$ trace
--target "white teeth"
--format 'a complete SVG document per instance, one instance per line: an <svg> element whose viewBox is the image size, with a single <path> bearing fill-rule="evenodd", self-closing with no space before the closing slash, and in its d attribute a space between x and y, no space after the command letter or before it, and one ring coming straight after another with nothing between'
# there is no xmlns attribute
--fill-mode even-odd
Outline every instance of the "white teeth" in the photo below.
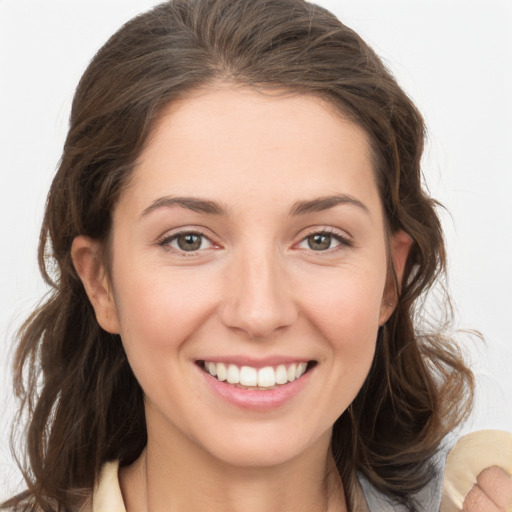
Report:
<svg viewBox="0 0 512 512"><path fill-rule="evenodd" d="M208 362L210 363L207 363L207 367L208 371L212 376L216 376L217 375L216 364L212 362Z"/></svg>
<svg viewBox="0 0 512 512"><path fill-rule="evenodd" d="M246 366L242 366L240 370L240 384L247 386L257 386L257 377L258 373L256 369L251 367Z"/></svg>
<svg viewBox="0 0 512 512"><path fill-rule="evenodd" d="M279 365L276 370L275 373L275 382L278 384L284 384L288 382L288 379L286 367L283 365Z"/></svg>
<svg viewBox="0 0 512 512"><path fill-rule="evenodd" d="M227 373L225 365L222 363L217 363L216 366L216 375L218 380L221 381L225 381L227 377Z"/></svg>
<svg viewBox="0 0 512 512"><path fill-rule="evenodd" d="M238 367L234 365L229 365L227 371L227 382L231 384L238 384L240 380L240 373Z"/></svg>
<svg viewBox="0 0 512 512"><path fill-rule="evenodd" d="M258 370L258 386L263 387L270 387L274 386L276 382L274 369L271 367L265 367Z"/></svg>
<svg viewBox="0 0 512 512"><path fill-rule="evenodd" d="M234 364L217 363L204 361L204 368L209 374L215 377L220 381L226 381L230 384L239 384L243 386L250 387L271 388L277 385L282 385L295 380L301 377L306 372L307 366L307 362L295 363L288 365L281 364L276 367L269 366L258 369L248 366L239 367Z"/></svg>
<svg viewBox="0 0 512 512"><path fill-rule="evenodd" d="M287 375L288 381L292 382L293 381L295 380L296 376L295 377L296 371L296 364L294 363L288 368Z"/></svg>
<svg viewBox="0 0 512 512"><path fill-rule="evenodd" d="M306 371L307 363L302 362L302 363L297 364L296 373L296 379L300 378L305 372Z"/></svg>

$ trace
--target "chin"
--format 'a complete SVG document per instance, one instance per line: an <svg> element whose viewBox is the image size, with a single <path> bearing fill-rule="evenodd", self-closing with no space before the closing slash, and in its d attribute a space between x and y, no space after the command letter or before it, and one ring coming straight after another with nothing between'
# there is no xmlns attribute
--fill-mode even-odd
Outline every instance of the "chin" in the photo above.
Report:
<svg viewBox="0 0 512 512"><path fill-rule="evenodd" d="M270 432L271 428L256 429L252 432L241 432L237 435L229 435L221 439L210 438L207 445L203 445L203 449L216 459L227 465L242 468L267 468L279 466L301 457L309 457L309 453L315 453L324 455L330 444L331 430L317 437L296 430L291 434L288 427L284 432Z"/></svg>

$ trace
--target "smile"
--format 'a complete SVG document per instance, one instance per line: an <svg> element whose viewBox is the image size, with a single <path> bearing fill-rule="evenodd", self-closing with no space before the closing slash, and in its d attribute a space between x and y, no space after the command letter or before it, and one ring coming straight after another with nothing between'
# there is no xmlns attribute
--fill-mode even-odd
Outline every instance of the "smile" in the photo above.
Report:
<svg viewBox="0 0 512 512"><path fill-rule="evenodd" d="M221 382L225 382L241 388L250 389L274 389L279 386L289 383L301 378L307 370L309 364L306 362L299 362L288 364L282 364L275 366L266 366L258 369L250 366L241 366L219 362L202 361L200 365L202 369Z"/></svg>

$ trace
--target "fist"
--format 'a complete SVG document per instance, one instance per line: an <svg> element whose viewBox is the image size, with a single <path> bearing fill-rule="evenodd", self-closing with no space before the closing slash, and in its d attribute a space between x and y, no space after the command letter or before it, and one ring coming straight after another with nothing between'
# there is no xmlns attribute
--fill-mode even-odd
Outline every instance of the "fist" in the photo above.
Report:
<svg viewBox="0 0 512 512"><path fill-rule="evenodd" d="M505 471L497 466L493 466L485 469L477 476L477 481L466 496L463 505L462 512L508 512L512 506L512 481Z"/></svg>
<svg viewBox="0 0 512 512"><path fill-rule="evenodd" d="M484 430L467 434L458 441L447 456L443 487L443 493L440 512L512 512L512 482L510 477L512 473L512 433L498 430Z"/></svg>

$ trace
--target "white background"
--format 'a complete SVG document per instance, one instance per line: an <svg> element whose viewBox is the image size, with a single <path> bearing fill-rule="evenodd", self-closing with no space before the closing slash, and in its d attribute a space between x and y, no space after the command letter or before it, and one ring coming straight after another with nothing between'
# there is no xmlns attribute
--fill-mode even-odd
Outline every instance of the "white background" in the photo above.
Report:
<svg viewBox="0 0 512 512"><path fill-rule="evenodd" d="M425 115L430 134L423 167L431 191L451 212L443 215L449 251L449 283L457 310L457 326L481 330L487 345L470 345L478 380L478 401L472 422L464 427L468 431L484 428L500 428L512 431L512 341L510 331L512 312L512 35L512 0L329 0L317 2L335 12L348 25L355 29L382 56ZM8 426L14 413L8 363L14 331L45 290L36 266L36 248L46 193L57 164L66 130L71 98L78 79L95 52L122 23L134 15L158 2L147 0L0 0L0 408L0 500L15 489L20 480L8 448Z"/></svg>

